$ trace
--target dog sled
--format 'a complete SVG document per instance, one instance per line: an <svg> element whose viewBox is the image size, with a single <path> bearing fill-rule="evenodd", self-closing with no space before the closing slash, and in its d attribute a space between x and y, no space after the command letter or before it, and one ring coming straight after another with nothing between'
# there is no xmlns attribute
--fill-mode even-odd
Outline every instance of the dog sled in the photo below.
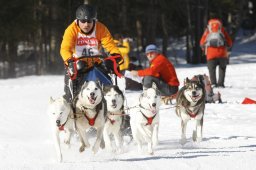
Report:
<svg viewBox="0 0 256 170"><path fill-rule="evenodd" d="M86 82L91 82L89 81L98 82L102 90L105 86L117 85L117 77L121 78L123 76L122 75L119 71L117 66L116 59L121 56L116 55L118 56L110 56L105 58L102 56L88 56L90 57L84 56L79 58L79 59L75 58L71 59L75 62L83 58L90 58L94 59L95 58L99 58L102 60L102 64L97 64L97 63L90 68L81 73L75 68L74 74L72 76L70 75L71 80L70 83L70 91L72 92L73 96L72 95L73 100L72 105L75 106L77 94L81 91L81 86ZM122 130L124 135L129 135L129 129L130 125L128 120L127 122L126 119L129 120L129 116L124 116L124 121L122 124ZM113 63L113 71L108 70L104 64L106 60L111 60ZM93 129L90 129L89 133L94 134L97 132L92 128ZM103 99L104 105L106 105L106 101L104 100ZM103 111L107 113L107 110ZM75 109L74 112L76 112ZM126 124L128 123L129 125Z"/></svg>

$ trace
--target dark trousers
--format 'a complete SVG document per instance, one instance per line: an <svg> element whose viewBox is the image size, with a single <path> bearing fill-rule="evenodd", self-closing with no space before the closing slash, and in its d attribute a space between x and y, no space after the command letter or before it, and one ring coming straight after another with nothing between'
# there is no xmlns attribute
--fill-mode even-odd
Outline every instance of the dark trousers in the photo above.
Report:
<svg viewBox="0 0 256 170"><path fill-rule="evenodd" d="M226 67L228 63L228 59L226 58L218 58L211 60L207 61L207 64L209 72L211 83L211 84L219 86L224 86L225 76L226 71ZM216 73L216 67L219 66L219 73L218 80L217 82Z"/></svg>
<svg viewBox="0 0 256 170"><path fill-rule="evenodd" d="M84 81L84 75L85 77L87 73L79 74L78 74L76 79L75 80L71 80L66 70L64 78L64 93L65 93L63 97L65 98L67 102L72 103L73 99L77 96Z"/></svg>
<svg viewBox="0 0 256 170"><path fill-rule="evenodd" d="M170 96L176 93L177 93L178 89L178 86L171 86L162 80L158 78L151 76L145 76L143 79L143 87L146 88L151 88L152 86L153 81L156 85L162 96Z"/></svg>
<svg viewBox="0 0 256 170"><path fill-rule="evenodd" d="M67 102L72 103L73 99L77 96L80 91L81 88L84 83L89 72L95 67L97 67L97 68L104 76L110 80L112 80L111 79L108 74L108 69L107 71L103 65L95 65L95 66L88 69L87 70L78 72L77 76L75 80L71 80L68 74L67 70L65 71L64 82L64 93L65 93L63 97L65 98ZM98 78L100 78L99 76Z"/></svg>

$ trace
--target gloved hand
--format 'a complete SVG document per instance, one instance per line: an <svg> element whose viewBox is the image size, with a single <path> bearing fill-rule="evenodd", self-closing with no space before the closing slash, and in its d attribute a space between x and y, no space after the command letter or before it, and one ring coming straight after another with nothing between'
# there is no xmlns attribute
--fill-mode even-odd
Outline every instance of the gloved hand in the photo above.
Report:
<svg viewBox="0 0 256 170"><path fill-rule="evenodd" d="M122 60L122 56L120 54L114 53L110 55L113 56L121 56L115 59L117 63L117 64Z"/></svg>
<svg viewBox="0 0 256 170"><path fill-rule="evenodd" d="M73 76L75 73L75 62L72 60L68 60L67 63L68 63L67 68L67 70L70 76Z"/></svg>
<svg viewBox="0 0 256 170"><path fill-rule="evenodd" d="M87 63L86 62L82 60L80 60L76 61L77 72L78 71L80 73L86 71L86 70L88 67Z"/></svg>
<svg viewBox="0 0 256 170"><path fill-rule="evenodd" d="M112 61L110 60L105 60L104 63L107 70L111 73L114 71L114 65Z"/></svg>
<svg viewBox="0 0 256 170"><path fill-rule="evenodd" d="M106 61L105 59L105 63L104 61L106 67L109 72L110 70L110 73L114 73L115 66L112 60L108 59ZM117 58L112 58L114 59L116 63L116 67L120 66L119 65L119 63L122 59L122 56L119 54L113 53L115 54L111 54L110 57L113 56L121 56Z"/></svg>

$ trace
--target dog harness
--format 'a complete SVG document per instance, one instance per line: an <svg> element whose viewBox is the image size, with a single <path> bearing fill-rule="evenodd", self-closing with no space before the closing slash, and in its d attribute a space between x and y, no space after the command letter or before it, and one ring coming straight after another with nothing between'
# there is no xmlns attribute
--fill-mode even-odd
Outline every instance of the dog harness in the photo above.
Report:
<svg viewBox="0 0 256 170"><path fill-rule="evenodd" d="M114 115L125 116L126 114L125 115L123 110L120 114L116 113L117 114L109 112L110 115ZM116 120L110 119L107 115L107 118L113 126L113 124L114 124Z"/></svg>
<svg viewBox="0 0 256 170"><path fill-rule="evenodd" d="M182 105L185 109L187 114L192 118L195 118L199 112L200 108L202 104L201 102L199 105L195 106L196 107L192 110L194 111L192 111L188 108L183 105Z"/></svg>
<svg viewBox="0 0 256 170"><path fill-rule="evenodd" d="M153 124L152 123L154 118L155 118L156 114L154 116L150 117L148 117L144 114L143 113L140 109L141 114L147 119L147 124L146 122L145 126Z"/></svg>
<svg viewBox="0 0 256 170"><path fill-rule="evenodd" d="M110 119L108 116L107 118L113 126L114 122L115 124L115 120L114 119Z"/></svg>
<svg viewBox="0 0 256 170"><path fill-rule="evenodd" d="M97 118L99 112L97 112L95 116L93 118L89 118L85 113L84 115L88 121L90 126L94 126L96 118Z"/></svg>
<svg viewBox="0 0 256 170"><path fill-rule="evenodd" d="M89 118L86 114L86 111L84 110L88 109L90 109L84 106L82 106L82 110L83 108L82 112L84 112L84 115L88 121L90 126L94 126L95 122L96 119L99 113L101 108L102 108L102 103L101 103L97 105L95 111L96 109L96 114L93 118ZM93 110L92 108L91 110Z"/></svg>
<svg viewBox="0 0 256 170"><path fill-rule="evenodd" d="M64 124L63 124L57 128L61 131L65 130L64 129L64 127L67 121L68 121L68 117L65 123L64 121Z"/></svg>

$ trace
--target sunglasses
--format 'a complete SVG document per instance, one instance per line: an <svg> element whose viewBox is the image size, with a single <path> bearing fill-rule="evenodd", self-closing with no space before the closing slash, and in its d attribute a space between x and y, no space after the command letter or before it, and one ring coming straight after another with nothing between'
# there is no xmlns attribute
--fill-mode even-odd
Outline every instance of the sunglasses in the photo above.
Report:
<svg viewBox="0 0 256 170"><path fill-rule="evenodd" d="M81 19L83 20L78 20L82 23L87 23L85 22L89 23L92 23L94 21L91 19L87 20L89 19Z"/></svg>
<svg viewBox="0 0 256 170"><path fill-rule="evenodd" d="M145 55L150 56L156 53L157 52L150 52Z"/></svg>

